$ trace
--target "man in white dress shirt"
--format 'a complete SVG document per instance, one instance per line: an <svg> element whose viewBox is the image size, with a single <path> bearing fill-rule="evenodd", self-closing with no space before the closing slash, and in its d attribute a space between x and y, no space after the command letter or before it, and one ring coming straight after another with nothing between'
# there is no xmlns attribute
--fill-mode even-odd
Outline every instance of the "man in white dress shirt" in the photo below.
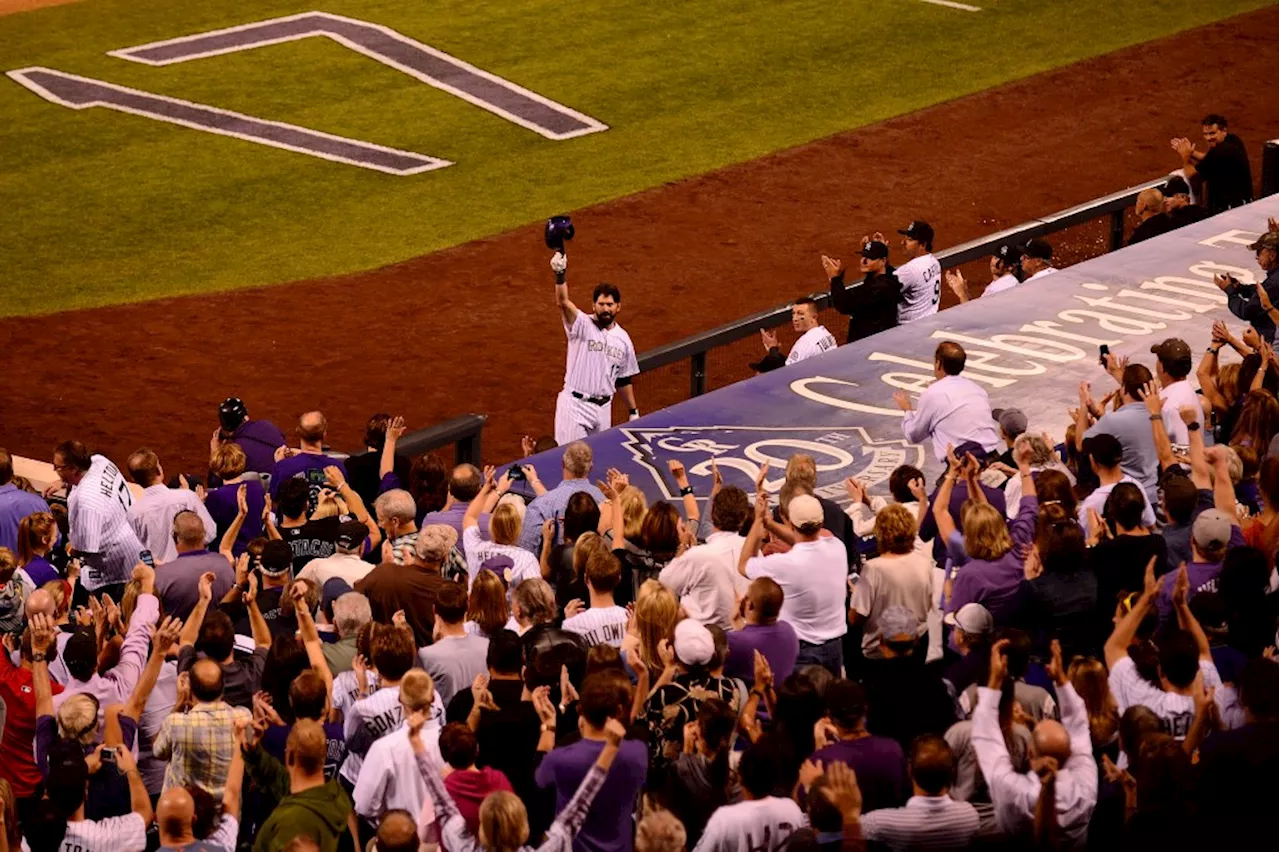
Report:
<svg viewBox="0 0 1280 852"><path fill-rule="evenodd" d="M923 391L914 410L906 391L895 391L894 400L904 412L903 434L911 443L921 443L927 438L931 440L935 456L939 462L945 462L949 445L955 447L969 441L980 444L987 453L999 447L1000 439L986 390L973 381L961 376L967 355L958 343L946 341L936 348L934 366L936 381Z"/></svg>
<svg viewBox="0 0 1280 852"><path fill-rule="evenodd" d="M736 486L727 486L717 492L712 502L710 513L714 530L701 545L694 546L668 564L659 575L659 581L678 597L687 616L707 625L715 624L726 630L730 630L737 597L744 595L750 582L736 570L745 540L738 532L751 513L751 505L744 491Z"/></svg>
<svg viewBox="0 0 1280 852"><path fill-rule="evenodd" d="M1053 252L1052 245L1045 240L1037 238L1029 241L1022 247L1022 268L1024 276L1023 283L1027 284L1059 271L1051 264Z"/></svg>
<svg viewBox="0 0 1280 852"><path fill-rule="evenodd" d="M1182 421L1180 407L1189 406L1195 410L1197 423L1204 425L1204 412L1195 389L1187 379L1192 370L1192 355L1189 345L1181 339L1170 338L1151 347L1150 351L1157 356L1156 377L1159 381L1162 404L1161 412L1170 443L1179 448L1187 448L1190 442L1187 424Z"/></svg>
<svg viewBox="0 0 1280 852"><path fill-rule="evenodd" d="M834 349L838 345L834 337L819 321L819 314L816 301L809 297L802 297L794 302L792 308L792 327L801 335L784 360L781 354L776 332L761 329L761 337L766 353L766 357L750 366L759 372L765 372L812 358Z"/></svg>
<svg viewBox="0 0 1280 852"><path fill-rule="evenodd" d="M1000 247L990 258L990 269L992 280L982 292L979 297L989 296L1015 288L1021 283L1017 275L1022 252L1015 246L1007 244ZM945 277L948 285L962 303L970 301L965 280L959 269L946 270Z"/></svg>
<svg viewBox="0 0 1280 852"><path fill-rule="evenodd" d="M143 494L128 510L130 522L143 545L150 550L157 563L170 562L177 558L176 542L173 535L173 519L184 510L195 513L204 524L205 544L211 542L215 536L217 527L197 494L185 488L169 488L164 483L164 471L156 454L148 448L140 448L129 457L127 464L131 480L143 488Z"/></svg>
<svg viewBox="0 0 1280 852"><path fill-rule="evenodd" d="M353 802L357 814L376 828L387 813L394 810L404 810L415 816L420 815L428 795L426 784L422 780L410 742L408 725L402 721L398 727L373 743L361 765L353 793ZM402 720L419 711L430 713L434 696L434 683L426 672L415 669L406 673L399 686L399 700ZM440 727L430 717L418 736L436 763L442 762L439 751Z"/></svg>

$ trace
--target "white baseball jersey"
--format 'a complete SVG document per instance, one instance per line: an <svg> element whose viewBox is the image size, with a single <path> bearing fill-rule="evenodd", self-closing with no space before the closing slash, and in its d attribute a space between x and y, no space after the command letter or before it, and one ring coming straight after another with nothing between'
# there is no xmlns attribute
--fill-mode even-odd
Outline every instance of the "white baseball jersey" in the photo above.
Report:
<svg viewBox="0 0 1280 852"><path fill-rule="evenodd" d="M1015 275L1008 273L992 281L982 293L983 297L1015 288L1020 283Z"/></svg>
<svg viewBox="0 0 1280 852"><path fill-rule="evenodd" d="M83 564L80 581L88 591L95 591L102 586L127 582L144 549L128 517L132 499L127 483L120 470L105 456L93 455L89 469L68 497L68 513L71 542L75 550L99 555L100 565Z"/></svg>
<svg viewBox="0 0 1280 852"><path fill-rule="evenodd" d="M1060 270L1052 267L1046 267L1028 277L1023 283L1029 283L1033 281L1053 274Z"/></svg>
<svg viewBox="0 0 1280 852"><path fill-rule="evenodd" d="M614 393L616 379L636 375L639 370L634 348L627 332L616 323L603 330L597 326L593 314L580 310L573 323L565 325L568 342L564 389L592 397L611 397Z"/></svg>
<svg viewBox="0 0 1280 852"><path fill-rule="evenodd" d="M511 591L523 580L542 577L540 563L528 550L514 545L506 545L483 540L478 526L465 529L463 533L463 543L468 565L468 585L472 582L485 561L492 557L499 556L509 557L514 563L504 580Z"/></svg>
<svg viewBox="0 0 1280 852"><path fill-rule="evenodd" d="M146 848L146 824L137 812L99 820L69 821L59 852L81 852L85 850L140 850Z"/></svg>
<svg viewBox="0 0 1280 852"><path fill-rule="evenodd" d="M355 701L344 720L344 738L349 744L361 727L376 740L401 726L403 711L399 696L399 685L378 689L366 698ZM353 785L357 782L364 757L349 751L339 774L350 781ZM434 693L431 718L436 724L444 725L445 710L439 694Z"/></svg>
<svg viewBox="0 0 1280 852"><path fill-rule="evenodd" d="M359 687L356 672L350 669L339 673L334 677L331 696L332 707L342 713L344 721L350 714L352 707L359 698ZM371 694L377 690L377 676L372 670L366 670L367 694Z"/></svg>
<svg viewBox="0 0 1280 852"><path fill-rule="evenodd" d="M804 814L796 803L788 798L769 796L762 799L745 801L721 807L714 811L694 852L774 852L784 847L790 835L805 824Z"/></svg>
<svg viewBox="0 0 1280 852"><path fill-rule="evenodd" d="M588 609L563 622L563 628L582 635L589 646L605 644L620 648L625 634L629 617L626 609L617 605L609 607Z"/></svg>
<svg viewBox="0 0 1280 852"><path fill-rule="evenodd" d="M931 254L926 254L896 268L895 272L902 285L902 294L898 309L898 320L900 324L934 314L938 311L941 294L942 275L939 261Z"/></svg>
<svg viewBox="0 0 1280 852"><path fill-rule="evenodd" d="M821 324L804 333L793 346L786 360L786 366L820 355L837 347L837 342L831 333Z"/></svg>

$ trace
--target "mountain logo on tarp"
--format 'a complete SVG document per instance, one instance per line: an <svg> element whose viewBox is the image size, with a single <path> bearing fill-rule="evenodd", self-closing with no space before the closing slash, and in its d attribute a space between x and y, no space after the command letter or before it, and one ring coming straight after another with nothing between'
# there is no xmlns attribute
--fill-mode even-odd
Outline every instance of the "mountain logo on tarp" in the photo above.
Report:
<svg viewBox="0 0 1280 852"><path fill-rule="evenodd" d="M787 459L800 452L814 457L818 474L817 494L845 504L849 500L842 481L852 476L872 486L886 482L894 469L903 464L921 467L924 450L901 439L875 440L861 427L757 427L735 426L639 427L623 426L616 429L626 437L621 448L630 452L635 462L650 473L665 500L681 499L667 464L674 458L683 464L696 495L703 500L709 493L713 483L712 460L726 484L738 485L754 498L755 479L762 464L770 463L764 490L775 495L784 484Z"/></svg>

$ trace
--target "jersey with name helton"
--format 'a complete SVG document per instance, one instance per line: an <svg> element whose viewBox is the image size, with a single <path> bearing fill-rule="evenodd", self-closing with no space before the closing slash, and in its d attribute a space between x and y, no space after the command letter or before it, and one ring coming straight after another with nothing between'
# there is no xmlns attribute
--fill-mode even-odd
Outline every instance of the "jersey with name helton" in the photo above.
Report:
<svg viewBox="0 0 1280 852"><path fill-rule="evenodd" d="M606 329L599 328L592 314L579 310L572 324L565 324L568 346L564 388L591 397L608 397L614 395L616 379L637 375L639 371L635 350L628 333L615 322Z"/></svg>
<svg viewBox="0 0 1280 852"><path fill-rule="evenodd" d="M98 555L93 561L85 560L82 570L81 581L87 590L94 591L102 586L126 582L145 549L128 519L128 511L133 501L128 484L120 470L105 456L93 455L89 469L68 496L68 515L71 543L75 550Z"/></svg>
<svg viewBox="0 0 1280 852"><path fill-rule="evenodd" d="M786 360L786 364L789 365L818 356L837 347L837 343L833 335L821 324L804 333L794 344Z"/></svg>
<svg viewBox="0 0 1280 852"><path fill-rule="evenodd" d="M942 279L940 262L931 254L926 254L912 260L896 269L896 274L902 285L902 294L898 310L898 323L904 323L934 314L938 311L941 296L941 285Z"/></svg>

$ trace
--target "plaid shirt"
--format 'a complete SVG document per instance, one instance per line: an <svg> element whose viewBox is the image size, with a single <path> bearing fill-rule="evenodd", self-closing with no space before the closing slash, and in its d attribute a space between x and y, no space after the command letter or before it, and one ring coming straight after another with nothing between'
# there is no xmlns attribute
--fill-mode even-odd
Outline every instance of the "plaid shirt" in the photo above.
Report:
<svg viewBox="0 0 1280 852"><path fill-rule="evenodd" d="M164 721L153 745L153 754L157 759L170 761L165 771L164 790L192 783L204 789L216 799L222 798L226 779L236 747L234 722L238 717L250 721L253 715L245 708L233 707L220 700L216 702L198 703L187 713L172 713Z"/></svg>

